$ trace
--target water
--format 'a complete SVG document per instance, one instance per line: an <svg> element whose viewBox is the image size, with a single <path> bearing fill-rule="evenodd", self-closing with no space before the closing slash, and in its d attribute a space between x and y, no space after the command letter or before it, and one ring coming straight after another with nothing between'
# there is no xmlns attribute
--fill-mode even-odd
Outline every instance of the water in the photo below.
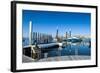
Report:
<svg viewBox="0 0 100 73"><path fill-rule="evenodd" d="M86 45L82 43L79 43L75 45L71 44L70 44L63 48L59 47L61 48L52 48L48 51L41 54L41 58L50 57L63 56L68 56L72 55L70 56L75 55L86 56L90 56L91 54L91 50L89 45ZM45 55L46 55L46 56L45 57Z"/></svg>
<svg viewBox="0 0 100 73"><path fill-rule="evenodd" d="M65 45L65 47L54 48L46 49L42 49L41 51L41 55L40 53L41 57L39 58L46 58L51 57L64 56L68 56L72 55L70 56L74 55L87 56L91 56L91 46L89 45L89 41L85 41L88 39L85 40L84 38L84 41L76 43L72 43ZM24 46L27 45L28 45L28 39L26 39L23 44Z"/></svg>

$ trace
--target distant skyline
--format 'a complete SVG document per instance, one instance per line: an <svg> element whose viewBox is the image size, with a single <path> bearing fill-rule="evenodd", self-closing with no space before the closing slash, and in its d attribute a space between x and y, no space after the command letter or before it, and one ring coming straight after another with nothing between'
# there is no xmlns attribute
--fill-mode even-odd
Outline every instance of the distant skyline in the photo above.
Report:
<svg viewBox="0 0 100 73"><path fill-rule="evenodd" d="M29 22L32 21L33 26L33 30L31 31L36 32L48 34L52 34L55 38L56 34L57 27L59 30L59 35L62 36L64 35L67 30L67 33L70 29L72 31L72 35L90 35L91 31L91 15L90 13L86 13L72 12L63 12L47 11L43 11L27 10L23 10L22 15L22 25L23 33L23 37L28 37L29 35Z"/></svg>

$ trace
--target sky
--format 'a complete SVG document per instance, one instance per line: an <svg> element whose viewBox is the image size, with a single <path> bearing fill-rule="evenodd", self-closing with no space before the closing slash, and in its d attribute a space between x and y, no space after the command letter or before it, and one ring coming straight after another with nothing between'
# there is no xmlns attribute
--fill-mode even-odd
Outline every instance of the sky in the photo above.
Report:
<svg viewBox="0 0 100 73"><path fill-rule="evenodd" d="M28 37L29 31L29 22L32 21L33 29L32 31L35 32L43 33L47 34L51 34L52 36L56 36L56 31L58 27L59 33L60 34L58 35L63 36L67 30L68 33L71 29L72 35L88 35L92 32L90 31L91 29L91 15L90 13L86 13L72 12L64 12L48 11L44 11L28 10L23 10L22 15L22 23L23 35L24 37Z"/></svg>

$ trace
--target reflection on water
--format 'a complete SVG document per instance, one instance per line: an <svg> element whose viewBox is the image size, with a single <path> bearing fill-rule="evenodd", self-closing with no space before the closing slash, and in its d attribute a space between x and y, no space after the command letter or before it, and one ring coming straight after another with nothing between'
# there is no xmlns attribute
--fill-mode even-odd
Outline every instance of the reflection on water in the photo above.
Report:
<svg viewBox="0 0 100 73"><path fill-rule="evenodd" d="M91 56L91 43L86 39L86 40L81 41L83 42L72 43L68 43L67 41L64 45L64 47L53 48L47 49L41 49L40 58L45 58L52 57L63 56L67 56L78 55L82 56L80 55L87 56ZM28 39L24 41L23 45L28 45Z"/></svg>
<svg viewBox="0 0 100 73"><path fill-rule="evenodd" d="M45 49L43 49L41 54L41 58L53 57L60 56L64 56L68 55L66 56L75 55L79 55L90 56L91 54L91 50L89 45L88 44L84 44L83 42L79 43L74 44L76 43L73 44L69 44L62 48L63 47L56 48L52 48L45 52Z"/></svg>

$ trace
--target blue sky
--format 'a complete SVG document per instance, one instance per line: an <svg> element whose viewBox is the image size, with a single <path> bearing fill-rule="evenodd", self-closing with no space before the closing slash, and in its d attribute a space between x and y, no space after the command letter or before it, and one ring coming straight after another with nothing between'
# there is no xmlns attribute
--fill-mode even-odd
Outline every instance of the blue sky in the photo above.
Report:
<svg viewBox="0 0 100 73"><path fill-rule="evenodd" d="M22 17L22 21L23 35L24 37L28 37L29 27L29 22L32 21L33 27L33 32L38 32L42 33L51 34L54 36L55 36L57 27L59 30L59 35L64 35L67 30L68 32L71 28L72 34L73 35L79 35L77 34L84 35L88 35L92 32L90 32L91 26L91 14L89 13L84 13L68 12L63 12L47 11L41 11L27 10L23 10L22 15L23 13Z"/></svg>

